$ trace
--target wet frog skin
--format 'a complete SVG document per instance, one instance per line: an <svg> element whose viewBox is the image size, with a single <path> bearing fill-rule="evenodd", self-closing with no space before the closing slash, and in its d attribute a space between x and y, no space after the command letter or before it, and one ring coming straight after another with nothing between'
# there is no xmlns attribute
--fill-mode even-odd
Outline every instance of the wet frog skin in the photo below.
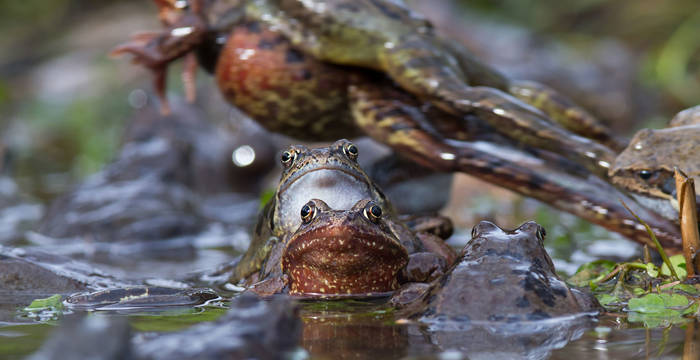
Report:
<svg viewBox="0 0 700 360"><path fill-rule="evenodd" d="M344 136L365 133L418 164L442 172L460 171L547 203L641 242L648 236L613 199L624 197L611 188L597 194L581 190L588 174L558 182L552 179L561 177L561 161L555 160L545 169L533 169L527 161L541 162L536 155L525 162L492 150L503 146L556 157L567 157L573 166L584 167L605 180L615 153L609 148L579 135L590 137L617 149L621 147L607 129L559 95L538 85L512 81L473 59L466 52L437 37L427 21L394 2L372 1L220 1L193 1L185 16L166 1L158 1L166 14L178 13L168 17L168 30L149 40L126 44L116 51L135 54L135 61L146 65L156 63L159 73L174 59L196 51L206 66L216 72L218 85L228 100L252 115L267 128L301 138L327 139L343 132ZM657 231L664 246L676 247L680 240L677 227L650 212L644 219ZM483 130L500 133L505 142L491 143L490 136L483 137ZM188 22L177 21L178 17L202 19L203 31ZM567 122L564 126L553 123L560 120Z"/></svg>
<svg viewBox="0 0 700 360"><path fill-rule="evenodd" d="M285 0L217 1L213 2L191 1L191 10L183 12L179 19L175 13L188 2L178 1L171 4L167 1L159 0L162 21L172 29L163 35L152 39L137 38L135 42L119 47L115 53L129 52L135 55L135 60L162 74L168 62L187 53L184 49L195 49L205 43L209 31L229 31L238 21L260 21L281 34L296 48L324 62L376 70L385 74L404 89L458 117L473 113L496 129L525 144L567 154L596 172L604 174L615 154L604 146L576 135L562 127L553 125L552 121L560 121L572 131L604 141L616 147L620 144L610 136L610 131L589 115L555 92L540 85L531 83L513 82L472 58L467 51L440 39L435 35L429 22L396 2L369 0L356 1L340 0L307 1ZM236 58L244 60L249 52L244 48L235 48Z"/></svg>
<svg viewBox="0 0 700 360"><path fill-rule="evenodd" d="M552 262L543 245L545 230L535 222L528 222L512 231L505 231L492 223L483 220L472 231L472 240L466 245L453 269L447 274L433 283L425 295L408 307L410 316L429 322L450 320L493 322L534 321L581 313L596 312L602 309L594 297L570 288L557 276Z"/></svg>
<svg viewBox="0 0 700 360"><path fill-rule="evenodd" d="M282 272L289 276L290 295L313 295L380 294L398 289L398 272L408 264L408 253L382 216L383 212L382 208L371 200L361 200L349 210L333 210L321 200L313 199L302 208L301 213L303 223L286 244L282 258Z"/></svg>
<svg viewBox="0 0 700 360"><path fill-rule="evenodd" d="M662 129L643 129L636 133L629 145L616 159L610 171L610 175L614 183L627 189L634 193L641 194L651 202L654 198L666 201L656 202L659 206L667 205L658 212L677 220L677 211L668 206L677 207L674 174L674 166L681 170L698 183L700 179L700 105L683 111L676 115L670 122L670 127Z"/></svg>
<svg viewBox="0 0 700 360"><path fill-rule="evenodd" d="M276 193L260 215L250 247L237 264L229 281L250 285L264 280L275 279L277 285L282 277L282 257L294 233L303 225L304 217L299 214L309 200L314 199L323 203L323 207L336 211L351 210L361 201L370 201L381 210L382 223L399 242L404 251L417 259L427 256L444 258L443 266L438 269L428 265L409 278L414 279L440 273L450 260L454 259L453 251L441 240L450 236L452 229L450 221L443 217L428 217L411 219L411 224L415 224L416 230L407 227L397 215L382 192L359 166L356 161L359 153L357 146L346 140L340 140L328 147L311 149L300 145L293 145L283 153L280 160L284 168ZM351 226L346 231L356 231Z"/></svg>

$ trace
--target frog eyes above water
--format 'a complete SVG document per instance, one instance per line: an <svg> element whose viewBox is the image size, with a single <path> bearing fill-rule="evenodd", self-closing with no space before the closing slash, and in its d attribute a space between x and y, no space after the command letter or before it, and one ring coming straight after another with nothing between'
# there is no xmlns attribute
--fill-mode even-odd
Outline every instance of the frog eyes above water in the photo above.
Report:
<svg viewBox="0 0 700 360"><path fill-rule="evenodd" d="M300 215L303 223L308 223L314 218L316 211L315 206L311 203L306 203L301 209Z"/></svg>
<svg viewBox="0 0 700 360"><path fill-rule="evenodd" d="M282 164L286 166L290 166L294 161L296 158L296 152L290 151L285 151L281 156L281 160Z"/></svg>
<svg viewBox="0 0 700 360"><path fill-rule="evenodd" d="M382 213L382 208L376 205L372 205L364 209L364 216L368 219L373 222L377 222L381 219Z"/></svg>
<svg viewBox="0 0 700 360"><path fill-rule="evenodd" d="M356 160L359 154L359 150L358 150L357 146L351 143L349 143L344 146L343 150L347 157L348 156L351 160Z"/></svg>

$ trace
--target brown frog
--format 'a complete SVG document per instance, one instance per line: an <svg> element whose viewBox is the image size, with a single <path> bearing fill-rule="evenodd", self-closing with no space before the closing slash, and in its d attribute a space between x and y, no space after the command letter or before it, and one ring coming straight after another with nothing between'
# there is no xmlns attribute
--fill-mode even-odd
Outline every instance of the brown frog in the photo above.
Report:
<svg viewBox="0 0 700 360"><path fill-rule="evenodd" d="M510 322L533 321L584 313L596 313L602 309L594 297L569 287L556 275L554 266L543 245L545 230L533 221L525 223L513 231L505 231L492 223L483 220L472 230L472 238L462 251L459 258L451 271L431 284L430 288L419 298L408 305L406 312L409 317L418 318L427 323L472 322Z"/></svg>
<svg viewBox="0 0 700 360"><path fill-rule="evenodd" d="M440 239L451 235L452 229L449 219L442 217L399 217L382 192L357 164L359 153L357 146L346 140L340 140L328 147L311 149L300 145L292 146L280 156L284 169L275 195L265 207L256 226L253 240L249 248L234 268L230 281L235 283L240 282L247 285L262 283L256 286L257 292L266 293L282 291L286 284L284 280L291 270L283 272L283 268L290 269L296 267L296 260L288 262L286 266L281 265L293 235L301 239L294 243L307 243L316 231L315 227L344 231L349 234L371 233L384 239L394 238L401 247L399 258L404 254L411 260L405 270L405 281L420 281L439 275L455 257L453 251ZM364 202L371 201L375 215L381 216L381 221L374 223L356 221L364 210L355 208ZM326 223L313 222L314 226L304 225L304 219L315 213L331 213L321 217ZM376 274L375 270L367 269L368 274ZM306 203L311 199L317 199L312 205ZM322 204L319 211L315 211L317 204ZM375 255L381 257L382 248ZM403 270L405 266L399 266L398 270ZM330 209L341 213L332 213ZM302 235L300 231L310 233Z"/></svg>
<svg viewBox="0 0 700 360"><path fill-rule="evenodd" d="M298 1L290 0L224 1L179 1L157 0L167 31L139 38L117 49L117 53L133 53L137 62L155 70L158 91L163 92L165 70L170 62L182 56L192 59L195 51L203 66L216 73L218 86L229 101L251 115L269 129L305 139L325 139L364 133L385 144L413 162L435 171L450 172L461 171L542 201L640 241L647 236L624 211L614 215L620 209L614 200L623 195L582 191L589 172L558 182L563 168L583 167L607 180L607 171L621 142L613 137L608 129L564 97L540 85L514 81L472 58L467 51L437 36L427 21L395 1ZM674 247L680 242L676 228L665 221L644 217L658 233L664 246ZM533 170L530 163L553 157L545 170ZM489 134L498 133L505 142L492 143ZM530 154L510 156L524 147ZM570 162L563 167L561 157L566 157Z"/></svg>
<svg viewBox="0 0 700 360"><path fill-rule="evenodd" d="M660 213L671 219L677 220L677 214L676 187L674 177L674 168L680 169L690 177L695 179L696 183L700 181L700 105L678 113L670 122L670 127L662 129L643 129L636 133L629 145L616 159L610 171L610 175L614 183L642 196L638 197L643 202L647 203L649 207L654 207ZM665 201L655 201L656 198Z"/></svg>
<svg viewBox="0 0 700 360"><path fill-rule="evenodd" d="M338 294L376 294L396 290L399 285L399 272L408 264L408 253L383 217L382 207L370 200L360 200L349 210L333 210L324 202L314 198L301 208L302 225L289 239L283 252L281 265L283 273L288 275L289 279L290 294L319 295Z"/></svg>

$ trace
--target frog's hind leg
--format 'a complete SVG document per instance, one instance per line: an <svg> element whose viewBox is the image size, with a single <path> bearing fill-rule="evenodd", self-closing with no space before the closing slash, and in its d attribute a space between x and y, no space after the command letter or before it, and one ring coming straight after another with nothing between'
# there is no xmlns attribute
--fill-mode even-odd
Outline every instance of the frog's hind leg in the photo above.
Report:
<svg viewBox="0 0 700 360"><path fill-rule="evenodd" d="M432 129L425 130L421 124L429 124L425 119L421 119L422 114L417 104L405 102L392 97L387 97L385 87L374 84L355 84L350 89L351 108L357 124L376 140L389 146L402 155L436 171L463 172L495 185L509 189L526 196L534 198L626 236L641 243L648 243L648 236L643 228L639 228L636 222L617 200L622 198L629 204L632 200L607 183L593 176L575 177L551 167L543 160L516 149L478 141L463 141L446 138L446 134L438 134ZM654 230L664 247L679 249L681 242L677 227L669 221L665 220L637 205L634 210L645 212L643 216Z"/></svg>
<svg viewBox="0 0 700 360"><path fill-rule="evenodd" d="M562 94L542 84L530 81L511 80L489 67L481 63L462 45L453 41L441 41L440 44L453 53L457 59L460 68L472 85L486 86L496 88L503 91L536 108L542 112L551 120L568 130L577 134L598 141L619 153L626 145L626 140L619 138L605 125L596 118Z"/></svg>
<svg viewBox="0 0 700 360"><path fill-rule="evenodd" d="M619 136L615 135L611 129L600 122L595 117L566 97L545 85L530 81L511 81L509 85L508 92L521 100L534 106L543 112L551 119L571 131L579 135L598 141L614 150L618 152L622 151L626 146L627 141Z"/></svg>
<svg viewBox="0 0 700 360"><path fill-rule="evenodd" d="M602 178L607 178L607 172L616 155L612 150L603 145L575 134L553 123L543 112L496 88L483 86L469 86L467 75L460 69L459 61L441 48L427 39L418 36L404 39L401 43L385 49L380 54L380 62L391 78L404 88L429 100L445 111L459 118L469 114L474 114L497 130L512 139L525 145L545 149L562 155L582 165Z"/></svg>

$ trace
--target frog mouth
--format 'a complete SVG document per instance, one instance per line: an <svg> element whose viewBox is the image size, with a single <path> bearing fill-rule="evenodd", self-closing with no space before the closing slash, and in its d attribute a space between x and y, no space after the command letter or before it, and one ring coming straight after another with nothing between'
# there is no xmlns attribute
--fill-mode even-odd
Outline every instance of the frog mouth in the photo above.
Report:
<svg viewBox="0 0 700 360"><path fill-rule="evenodd" d="M343 226L328 226L310 230L293 236L288 243L282 256L282 270L290 278L290 294L309 296L358 295L369 296L373 294L390 292L398 288L397 274L406 265L408 257L406 250L390 235L351 229Z"/></svg>

